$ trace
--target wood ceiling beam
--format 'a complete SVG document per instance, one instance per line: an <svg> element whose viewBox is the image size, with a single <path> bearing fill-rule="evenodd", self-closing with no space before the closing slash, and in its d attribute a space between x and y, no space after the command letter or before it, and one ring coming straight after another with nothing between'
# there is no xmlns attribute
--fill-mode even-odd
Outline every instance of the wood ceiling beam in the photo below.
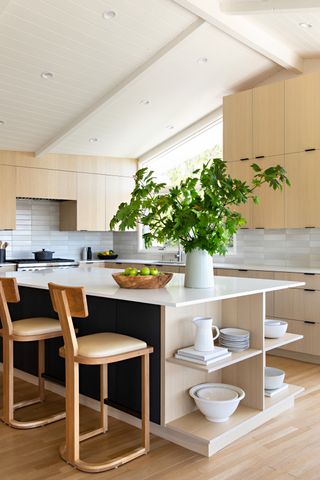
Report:
<svg viewBox="0 0 320 480"><path fill-rule="evenodd" d="M285 69L300 73L303 71L303 59L295 52L288 48L285 44L255 25L253 21L244 16L227 15L220 10L218 0L171 0L175 3L203 19L215 27L239 41L272 61Z"/></svg>
<svg viewBox="0 0 320 480"><path fill-rule="evenodd" d="M35 155L38 158L49 153L65 138L71 134L84 123L108 104L112 99L112 101L118 96L157 62L169 52L182 42L189 36L203 25L204 19L199 18L162 48L144 64L133 72L133 73L118 84L115 88L108 92L98 102L93 105L80 116L62 130L53 138L36 150Z"/></svg>

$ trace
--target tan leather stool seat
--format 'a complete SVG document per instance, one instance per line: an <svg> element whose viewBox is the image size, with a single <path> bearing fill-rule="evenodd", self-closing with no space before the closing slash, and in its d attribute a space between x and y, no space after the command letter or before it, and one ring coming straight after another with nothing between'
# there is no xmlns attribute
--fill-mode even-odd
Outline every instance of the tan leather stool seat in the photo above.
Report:
<svg viewBox="0 0 320 480"><path fill-rule="evenodd" d="M12 322L13 330L14 335L26 336L39 335L57 332L61 332L61 328L59 320L52 319L47 317L38 317L34 318L29 318L16 321Z"/></svg>
<svg viewBox="0 0 320 480"><path fill-rule="evenodd" d="M147 344L143 341L129 336L115 333L108 332L106 333L99 333L86 336L78 337L78 355L85 357L97 357L118 355L124 353L141 349L146 348Z"/></svg>

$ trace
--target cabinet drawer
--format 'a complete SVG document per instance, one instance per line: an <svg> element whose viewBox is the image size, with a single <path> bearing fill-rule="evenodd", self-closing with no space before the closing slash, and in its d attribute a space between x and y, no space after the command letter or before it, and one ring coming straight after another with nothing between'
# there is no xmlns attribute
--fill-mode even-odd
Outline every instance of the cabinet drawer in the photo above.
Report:
<svg viewBox="0 0 320 480"><path fill-rule="evenodd" d="M304 337L303 339L283 347L282 348L286 350L313 355L320 355L320 324L318 323L312 324L303 322L303 321L288 320L288 332L291 333L303 335Z"/></svg>
<svg viewBox="0 0 320 480"><path fill-rule="evenodd" d="M275 272L274 274L274 278L278 280L293 281L305 282L305 286L297 287L298 288L303 289L308 288L306 289L311 289L320 290L320 275L316 274L293 273Z"/></svg>
<svg viewBox="0 0 320 480"><path fill-rule="evenodd" d="M298 320L305 320L320 323L320 291L306 291L303 289L294 288L281 291L274 292L274 315L279 318Z"/></svg>

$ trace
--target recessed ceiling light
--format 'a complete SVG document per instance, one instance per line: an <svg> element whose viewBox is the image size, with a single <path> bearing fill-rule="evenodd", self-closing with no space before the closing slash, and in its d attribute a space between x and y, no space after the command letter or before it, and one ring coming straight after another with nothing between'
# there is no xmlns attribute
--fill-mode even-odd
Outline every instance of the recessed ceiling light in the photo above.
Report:
<svg viewBox="0 0 320 480"><path fill-rule="evenodd" d="M169 125L166 125L166 129L171 130L175 129L173 128L175 127L171 124L167 124Z"/></svg>
<svg viewBox="0 0 320 480"><path fill-rule="evenodd" d="M142 105L148 105L150 104L150 100L146 99L141 99L139 103Z"/></svg>
<svg viewBox="0 0 320 480"><path fill-rule="evenodd" d="M112 10L108 11L104 11L102 15L104 19L108 20L112 19L116 16L116 12Z"/></svg>
<svg viewBox="0 0 320 480"><path fill-rule="evenodd" d="M312 24L307 23L303 22L299 23L299 25L300 27L305 29L312 28Z"/></svg>
<svg viewBox="0 0 320 480"><path fill-rule="evenodd" d="M3 126L5 123L3 120L0 120L0 126Z"/></svg>
<svg viewBox="0 0 320 480"><path fill-rule="evenodd" d="M53 73L49 72L42 72L41 75L42 78L45 79L49 79L53 78L54 74L53 76Z"/></svg>
<svg viewBox="0 0 320 480"><path fill-rule="evenodd" d="M206 57L201 57L197 60L198 64L206 64L208 62L208 58Z"/></svg>
<svg viewBox="0 0 320 480"><path fill-rule="evenodd" d="M90 138L89 137L89 142L91 143L95 143L98 142L98 138L94 137Z"/></svg>

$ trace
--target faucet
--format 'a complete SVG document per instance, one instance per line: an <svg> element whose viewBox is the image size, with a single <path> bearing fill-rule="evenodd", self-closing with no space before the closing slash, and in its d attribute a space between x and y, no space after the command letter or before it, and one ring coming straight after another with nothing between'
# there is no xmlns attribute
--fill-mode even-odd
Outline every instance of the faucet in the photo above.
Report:
<svg viewBox="0 0 320 480"><path fill-rule="evenodd" d="M176 254L174 255L178 262L181 263L182 261L182 255L183 253L180 243L178 243L178 250Z"/></svg>

